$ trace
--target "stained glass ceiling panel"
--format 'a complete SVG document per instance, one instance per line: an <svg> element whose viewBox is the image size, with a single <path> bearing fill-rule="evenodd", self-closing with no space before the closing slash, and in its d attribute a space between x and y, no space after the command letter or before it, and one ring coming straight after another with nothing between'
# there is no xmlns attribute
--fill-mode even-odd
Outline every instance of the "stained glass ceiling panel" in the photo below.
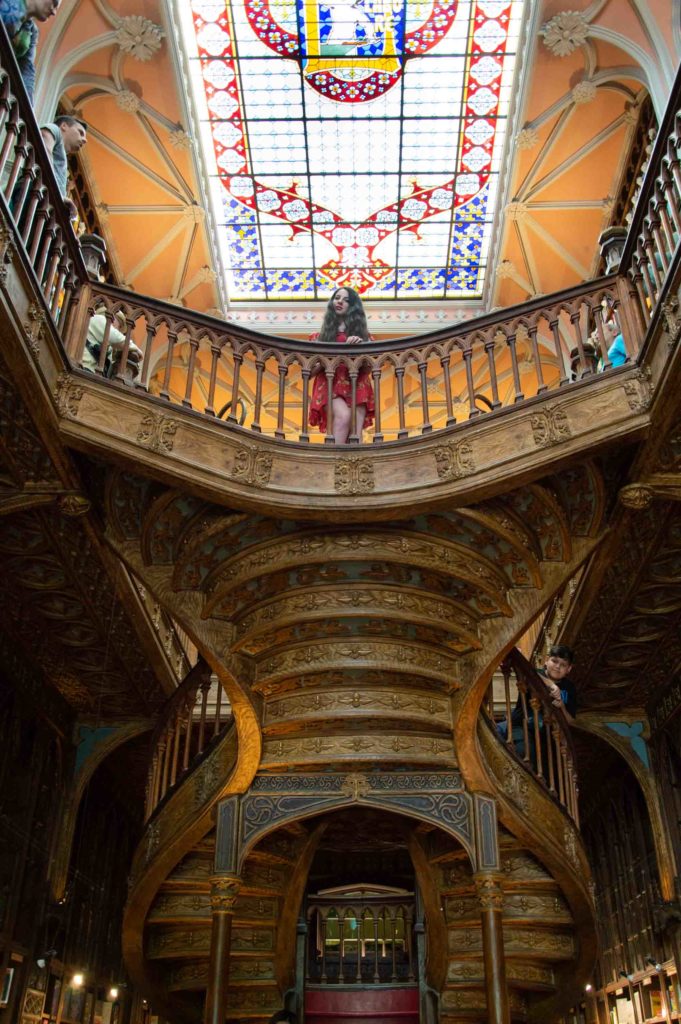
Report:
<svg viewBox="0 0 681 1024"><path fill-rule="evenodd" d="M524 0L177 0L215 217L231 300L284 300L326 297L333 288L347 285L374 299L473 298L483 293Z"/></svg>

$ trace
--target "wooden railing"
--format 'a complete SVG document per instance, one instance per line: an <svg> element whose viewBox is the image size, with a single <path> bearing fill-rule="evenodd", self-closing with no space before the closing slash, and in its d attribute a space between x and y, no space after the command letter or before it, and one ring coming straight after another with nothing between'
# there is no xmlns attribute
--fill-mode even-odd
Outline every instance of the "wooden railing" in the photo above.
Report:
<svg viewBox="0 0 681 1024"><path fill-rule="evenodd" d="M91 347L88 365L100 378L112 374L111 386L129 386L211 418L225 417L232 430L306 444L319 440L335 443L332 410L324 436L310 425L311 392L320 373L330 383L338 367L345 366L351 385L351 405L355 410L359 375L367 375L373 386L376 408L374 424L362 434L350 433L349 443L396 441L445 429L456 423L498 413L534 397L579 384L611 368L602 318L615 315L630 359L637 359L646 331L665 296L681 228L681 87L677 81L648 169L618 273L427 335L398 342L343 346L274 339L236 325L88 280L79 244L74 235L4 30L0 30L0 222L0 262L7 261L14 245L31 272L74 365L83 363L90 319L101 306L106 320L105 337L92 366ZM116 313L122 314L122 352L112 369L109 347ZM133 361L133 342L141 351L141 362ZM586 343L595 342L599 366Z"/></svg>
<svg viewBox="0 0 681 1024"><path fill-rule="evenodd" d="M226 703L221 684L212 678L209 666L201 658L166 704L152 737L145 806L145 821L149 819L167 796L195 766L215 739L224 733L232 721L231 709Z"/></svg>
<svg viewBox="0 0 681 1024"><path fill-rule="evenodd" d="M138 593L173 671L178 680L183 680L189 670L196 665L198 657L197 649L186 632L182 628L165 610L158 602L153 595L140 581L137 577L131 574L131 579Z"/></svg>
<svg viewBox="0 0 681 1024"><path fill-rule="evenodd" d="M314 984L361 984L414 983L416 966L412 931L414 920L414 903L413 894L401 896L366 896L353 899L346 897L314 897L308 902L307 911L308 933L307 982Z"/></svg>
<svg viewBox="0 0 681 1024"><path fill-rule="evenodd" d="M75 297L88 278L80 247L70 223L68 210L60 193L4 27L0 23L0 207L5 227L0 233L0 262L5 262L14 247L22 251L35 276L37 285L54 322L60 329L65 326Z"/></svg>
<svg viewBox="0 0 681 1024"><path fill-rule="evenodd" d="M492 684L488 692L484 710L497 734L508 750L545 788L577 824L579 824L576 761L570 726L562 707L555 706L544 680L517 649L512 649L500 667L503 689L500 700Z"/></svg>

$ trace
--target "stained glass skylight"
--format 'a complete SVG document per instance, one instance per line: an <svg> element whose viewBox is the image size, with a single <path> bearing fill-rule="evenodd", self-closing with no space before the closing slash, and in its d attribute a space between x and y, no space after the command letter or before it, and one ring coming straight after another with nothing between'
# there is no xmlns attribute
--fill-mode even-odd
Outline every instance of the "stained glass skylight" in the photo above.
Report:
<svg viewBox="0 0 681 1024"><path fill-rule="evenodd" d="M211 191L231 299L315 299L345 284L372 298L470 298L482 295L524 1L520 0L177 0Z"/></svg>

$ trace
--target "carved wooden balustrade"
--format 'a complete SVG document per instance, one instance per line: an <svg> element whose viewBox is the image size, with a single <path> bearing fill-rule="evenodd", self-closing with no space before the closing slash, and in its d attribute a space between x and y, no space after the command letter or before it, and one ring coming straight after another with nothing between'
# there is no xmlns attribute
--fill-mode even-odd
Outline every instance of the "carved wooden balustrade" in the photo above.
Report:
<svg viewBox="0 0 681 1024"><path fill-rule="evenodd" d="M475 320L475 328L460 324L417 339L382 344L372 343L348 347L274 339L151 299L131 298L129 293L111 286L93 285L87 304L90 314L101 310L108 321L95 372L103 377L108 373L107 347L115 316L122 314L126 341L112 378L123 384L133 374L132 387L155 394L164 401L214 417L225 417L230 426L282 440L334 442L332 414L324 436L310 426L311 395L316 375L321 374L330 382L339 366L346 367L352 387L351 406L355 409L358 378L367 373L373 383L376 405L375 422L365 433L375 444L426 434L491 413L595 375L595 363L585 345L590 335L598 336L604 370L610 369L602 320L604 303L621 315L625 340L632 360L637 353L637 332L630 329L632 297L621 280L610 276L544 299ZM77 366L84 356L88 319L82 319L68 337L68 352ZM144 352L139 366L132 369L128 356L132 342ZM348 437L351 444L360 442L356 433Z"/></svg>
<svg viewBox="0 0 681 1024"><path fill-rule="evenodd" d="M171 790L182 781L201 759L208 747L232 725L231 709L225 703L222 686L212 679L209 666L201 658L167 702L152 737L148 774L145 809L145 821L150 818Z"/></svg>
<svg viewBox="0 0 681 1024"><path fill-rule="evenodd" d="M492 687L488 690L485 712L509 751L548 791L578 825L578 793L575 752L569 724L563 709L553 705L548 689L540 676L516 648L507 655L500 669L503 680L503 712L499 714ZM513 687L518 695L515 699Z"/></svg>
<svg viewBox="0 0 681 1024"><path fill-rule="evenodd" d="M375 896L366 894L355 898L332 896L316 896L309 901L307 908L308 933L307 982L314 984L354 984L415 983L415 951L412 933L414 918L413 895Z"/></svg>
<svg viewBox="0 0 681 1024"><path fill-rule="evenodd" d="M135 576L131 574L132 581L145 607L146 611L157 634L161 645L178 679L183 680L187 672L196 665L198 656L196 648L189 636L158 602L151 593Z"/></svg>
<svg viewBox="0 0 681 1024"><path fill-rule="evenodd" d="M61 196L3 24L0 31L0 208L4 215L0 233L0 268L15 247L22 252L35 275L40 292L55 323L60 328L66 323L73 299L87 277L80 247L70 223L68 211Z"/></svg>

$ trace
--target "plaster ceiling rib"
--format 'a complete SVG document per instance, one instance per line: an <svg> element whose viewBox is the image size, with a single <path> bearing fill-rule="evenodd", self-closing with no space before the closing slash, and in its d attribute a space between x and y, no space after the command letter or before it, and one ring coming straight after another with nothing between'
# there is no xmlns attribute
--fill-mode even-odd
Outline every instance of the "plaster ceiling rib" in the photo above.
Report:
<svg viewBox="0 0 681 1024"><path fill-rule="evenodd" d="M520 224L516 219L514 226L519 247L522 254L523 260L529 279L528 295L536 295L538 291L541 291L541 277L532 250L529 238L522 233Z"/></svg>
<svg viewBox="0 0 681 1024"><path fill-rule="evenodd" d="M528 213L523 222L527 227L532 229L539 238L570 267L578 274L581 280L587 280L589 276L589 268L583 266L561 243L533 218Z"/></svg>
<svg viewBox="0 0 681 1024"><path fill-rule="evenodd" d="M108 212L112 214L140 215L144 216L156 214L163 214L174 213L180 215L186 209L185 205L156 204L147 206L134 206L126 204L107 204Z"/></svg>
<svg viewBox="0 0 681 1024"><path fill-rule="evenodd" d="M188 204L193 204L195 197L191 187L176 165L173 162L165 147L161 141L146 117L140 112L136 116L144 131L161 158L168 168L174 175L179 185L183 186ZM152 108L148 108L155 120L155 113Z"/></svg>
<svg viewBox="0 0 681 1024"><path fill-rule="evenodd" d="M128 271L125 278L128 283L132 284L137 276L145 270L170 244L176 237L188 228L196 225L183 219L180 220L163 236L157 242L135 266Z"/></svg>
<svg viewBox="0 0 681 1024"><path fill-rule="evenodd" d="M116 43L116 34L112 32L96 37L69 50L67 54L52 67L44 67L44 72L40 79L41 92L37 97L35 107L37 121L43 122L52 118L60 98L67 88L92 79L109 85L106 91L112 92L110 81L102 76L92 76L80 74L69 76L70 69L100 50ZM40 63L42 67L43 56L42 50Z"/></svg>
<svg viewBox="0 0 681 1024"><path fill-rule="evenodd" d="M186 207L185 197L178 191L176 187L131 154L94 126L90 130L90 136L95 139L106 149L118 157L129 166L170 194Z"/></svg>
<svg viewBox="0 0 681 1024"><path fill-rule="evenodd" d="M632 71L631 77L642 81L650 93L657 119L661 121L665 111L667 103L669 88L661 75L653 57L644 48L613 30L603 26L592 25L589 30L592 38L608 43L629 54L640 65L646 76L641 80L640 72Z"/></svg>
<svg viewBox="0 0 681 1024"><path fill-rule="evenodd" d="M190 156L197 183L199 204L205 213L204 230L207 247L213 267L217 272L214 287L219 303L225 312L229 307L229 296L226 283L227 279L226 269L218 241L217 226L209 196L208 172L200 145L193 144L190 150ZM189 87L189 72L186 59L181 47L179 28L176 22L171 0L161 0L161 18L166 37L167 51L170 57L177 91L177 97L184 125L193 127L199 124L198 113L195 108Z"/></svg>
<svg viewBox="0 0 681 1024"><path fill-rule="evenodd" d="M561 112L558 120L551 130L525 177L514 194L516 200L524 201L528 185L535 177L544 161L548 156L554 144L560 137L571 114L572 110L566 109ZM527 127L538 128L546 119L544 113L527 125Z"/></svg>
<svg viewBox="0 0 681 1024"><path fill-rule="evenodd" d="M522 126L522 120L529 93L531 76L528 72L531 56L534 50L541 17L541 4L532 2L525 16L517 50L516 66L512 87L512 100L508 113L510 129L507 133L501 157L501 166L511 166L513 149L517 127ZM489 309L496 289L496 271L502 251L505 223L503 212L510 198L512 186L512 174L501 175L499 186L500 190L494 220L492 225L488 259L488 270L485 276L482 297L483 309Z"/></svg>
<svg viewBox="0 0 681 1024"><path fill-rule="evenodd" d="M667 82L670 87L673 83L675 75L675 68L670 58L667 40L661 31L651 10L647 0L629 0L641 29L663 68Z"/></svg>
<svg viewBox="0 0 681 1024"><path fill-rule="evenodd" d="M588 156L619 129L622 125L626 124L624 113L602 129L587 142L572 153L564 160L542 178L535 182L522 197L525 202L529 201L535 194L554 182L564 174L573 170L576 164Z"/></svg>
<svg viewBox="0 0 681 1024"><path fill-rule="evenodd" d="M178 254L177 267L172 289L172 296L179 298L183 283L185 279L192 250L195 242L198 229L198 225L193 222L191 232L188 233L184 241L182 253Z"/></svg>

